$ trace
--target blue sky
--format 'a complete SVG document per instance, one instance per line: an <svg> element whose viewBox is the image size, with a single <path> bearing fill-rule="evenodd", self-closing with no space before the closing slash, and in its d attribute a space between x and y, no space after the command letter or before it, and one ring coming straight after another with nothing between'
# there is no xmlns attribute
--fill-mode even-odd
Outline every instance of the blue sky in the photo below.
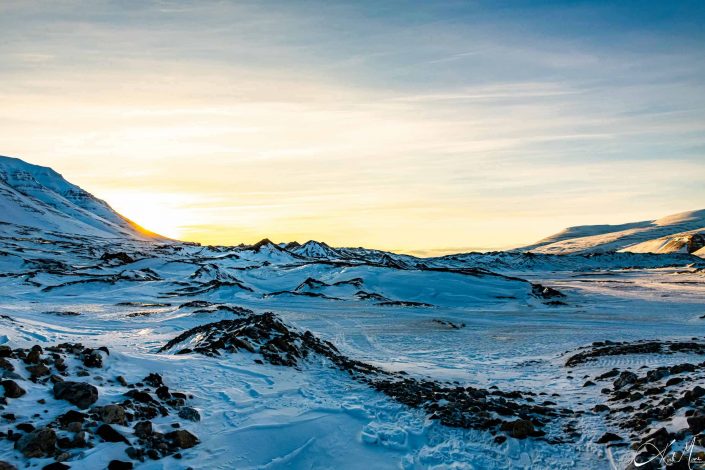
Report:
<svg viewBox="0 0 705 470"><path fill-rule="evenodd" d="M319 238L335 245L362 245L420 253L519 246L570 225L647 219L705 206L705 2L505 2L501 1L395 2L86 2L65 0L60 2L3 2L0 6L2 72L0 86L2 153L51 166L147 227L187 239L218 243L250 242L266 236L278 240Z"/></svg>

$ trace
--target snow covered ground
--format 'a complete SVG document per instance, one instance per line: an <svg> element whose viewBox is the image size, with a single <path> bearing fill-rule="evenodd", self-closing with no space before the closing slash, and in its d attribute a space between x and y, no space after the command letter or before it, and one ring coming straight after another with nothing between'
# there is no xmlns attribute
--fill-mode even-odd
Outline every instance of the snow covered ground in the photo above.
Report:
<svg viewBox="0 0 705 470"><path fill-rule="evenodd" d="M309 246L298 255L270 243L233 248L53 235L33 228L3 225L0 241L0 341L15 348L80 342L91 348L106 346L110 351L103 367L83 378L101 391L97 405L111 403L126 390L108 382L120 375L132 384L153 371L161 374L172 389L188 391L202 419L186 426L202 442L174 457L134 462L141 468L625 468L636 454L629 446L662 425L674 432L688 427L685 411L702 403L697 401L637 431L620 427L631 413L618 410L601 388L611 388L613 379L595 379L613 368L642 374L659 366L703 362L703 350L605 356L566 368L567 358L593 342L655 340L705 342L705 263L693 256L624 254L598 258L503 255L473 255L423 260L373 252L347 253L344 258ZM490 390L529 392L548 408L573 410L573 416L555 415L542 428L547 437L513 438L511 432L445 426L422 407L408 406L332 365L325 357L311 356L294 367L270 364L259 354L243 350L212 356L158 351L163 345L191 327L247 316L246 308L256 313L271 311L294 331L307 331L334 344L343 356L391 371L404 371L409 377ZM0 421L3 432L22 421L49 421L66 410L67 403L53 400L48 388L20 379L28 394L9 400L5 410L16 414L16 422ZM127 461L126 444L96 441L94 447L71 449L66 463L72 468L105 468L112 459ZM0 459L22 468L29 461L6 439L0 441ZM698 368L668 389L703 384L702 370ZM621 436L624 447L596 442L608 431ZM178 419L172 414L152 420L162 430ZM40 398L47 400L47 414L33 419ZM131 426L114 426L133 443ZM607 402L612 419L592 408ZM54 461L49 457L31 459L40 466ZM536 288L538 284L557 289L561 294ZM685 443L691 434L683 433L677 444ZM16 373L24 367L15 361Z"/></svg>

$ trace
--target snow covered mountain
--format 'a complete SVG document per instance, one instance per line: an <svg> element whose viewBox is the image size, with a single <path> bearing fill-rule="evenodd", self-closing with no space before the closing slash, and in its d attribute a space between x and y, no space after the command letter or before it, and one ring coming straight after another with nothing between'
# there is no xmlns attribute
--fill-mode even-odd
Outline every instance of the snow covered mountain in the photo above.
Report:
<svg viewBox="0 0 705 470"><path fill-rule="evenodd" d="M676 214L654 220L616 225L594 225L571 227L529 246L524 247L518 250L547 254L582 254L615 252L619 251L639 253L695 253L704 247L703 236L705 236L705 210L696 210Z"/></svg>
<svg viewBox="0 0 705 470"><path fill-rule="evenodd" d="M252 245L208 246L162 239L148 234L51 170L4 157L0 161L0 459L0 468L174 469L187 468L338 468L342 469L509 468L628 468L633 449L656 436L681 448L703 430L704 389L694 384L705 383L705 315L705 260L689 254L700 242L697 233L681 235L701 222L693 214L613 228L575 228L554 244L616 232L654 228L642 239L632 239L631 250L674 251L667 254L617 252L561 255L524 252L467 253L435 258L420 258L364 248L335 248L317 241L274 244L268 238Z"/></svg>
<svg viewBox="0 0 705 470"><path fill-rule="evenodd" d="M48 231L114 238L131 238L141 240L165 240L160 236L148 231L114 211L107 203L95 197L79 187L68 182L58 173L50 168L30 164L16 158L0 156L0 222L39 228Z"/></svg>

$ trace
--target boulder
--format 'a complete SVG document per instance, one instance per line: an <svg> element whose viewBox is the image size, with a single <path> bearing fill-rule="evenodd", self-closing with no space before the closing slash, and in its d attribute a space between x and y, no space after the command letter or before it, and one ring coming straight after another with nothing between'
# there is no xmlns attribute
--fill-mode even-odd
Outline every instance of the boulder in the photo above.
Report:
<svg viewBox="0 0 705 470"><path fill-rule="evenodd" d="M188 431L181 429L175 431L165 434L165 437L176 447L187 449L193 447L199 443L199 439Z"/></svg>
<svg viewBox="0 0 705 470"><path fill-rule="evenodd" d="M102 421L107 424L118 424L122 425L126 423L125 412L124 408L122 406L114 404L110 404L105 406L100 409L100 416Z"/></svg>
<svg viewBox="0 0 705 470"><path fill-rule="evenodd" d="M120 433L111 426L107 424L101 424L96 431L97 435L107 442L123 442L129 445L129 441Z"/></svg>
<svg viewBox="0 0 705 470"><path fill-rule="evenodd" d="M55 398L65 400L81 409L86 409L98 400L98 391L96 387L86 383L65 381L67 382L59 382L54 384L53 393Z"/></svg>
<svg viewBox="0 0 705 470"><path fill-rule="evenodd" d="M190 407L183 407L178 411L178 416L184 419L195 422L200 421L200 416L199 412L195 409Z"/></svg>
<svg viewBox="0 0 705 470"><path fill-rule="evenodd" d="M13 380L3 380L0 384L4 387L5 393L5 397L12 398L18 398L26 394L26 391L21 387Z"/></svg>
<svg viewBox="0 0 705 470"><path fill-rule="evenodd" d="M36 430L21 437L14 445L15 449L20 451L25 457L34 458L48 457L54 454L56 443L56 434L52 429L45 427Z"/></svg>

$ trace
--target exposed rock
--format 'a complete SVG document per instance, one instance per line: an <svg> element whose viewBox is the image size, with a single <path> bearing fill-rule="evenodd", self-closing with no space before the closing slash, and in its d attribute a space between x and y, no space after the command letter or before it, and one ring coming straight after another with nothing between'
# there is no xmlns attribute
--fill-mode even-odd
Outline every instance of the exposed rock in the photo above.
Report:
<svg viewBox="0 0 705 470"><path fill-rule="evenodd" d="M97 428L96 433L97 435L107 442L123 442L129 445L129 441L120 433L111 426L107 424L103 424Z"/></svg>
<svg viewBox="0 0 705 470"><path fill-rule="evenodd" d="M621 441L622 439L621 437L613 433L609 432L606 433L596 441L598 444L602 444L615 441Z"/></svg>
<svg viewBox="0 0 705 470"><path fill-rule="evenodd" d="M42 467L42 470L64 470L72 468L68 465L58 461L57 461Z"/></svg>
<svg viewBox="0 0 705 470"><path fill-rule="evenodd" d="M83 362L84 366L92 368L103 368L103 358L101 354L98 350L86 349L83 354Z"/></svg>
<svg viewBox="0 0 705 470"><path fill-rule="evenodd" d="M181 429L165 434L165 437L169 440L176 446L180 448L187 449L193 447L199 443L199 439L188 431Z"/></svg>
<svg viewBox="0 0 705 470"><path fill-rule="evenodd" d="M14 448L23 453L23 455L30 458L48 457L54 454L56 443L56 434L52 429L44 427L23 436L15 443Z"/></svg>
<svg viewBox="0 0 705 470"><path fill-rule="evenodd" d="M118 424L122 425L126 423L125 415L125 411L123 407L119 405L114 404L110 404L105 406L100 409L100 413L101 419L104 423L109 424Z"/></svg>
<svg viewBox="0 0 705 470"><path fill-rule="evenodd" d="M65 413L57 418L61 426L65 427L74 422L83 423L87 416L86 414L74 410L70 410Z"/></svg>
<svg viewBox="0 0 705 470"><path fill-rule="evenodd" d="M506 422L502 424L501 429L508 432L511 437L518 439L524 439L531 436L534 436L536 431L535 430L532 423L529 421L520 419L513 422Z"/></svg>
<svg viewBox="0 0 705 470"><path fill-rule="evenodd" d="M134 431L135 435L141 438L145 438L153 434L153 427L151 421L142 421L137 423L134 427Z"/></svg>
<svg viewBox="0 0 705 470"><path fill-rule="evenodd" d="M128 462L116 460L112 460L108 465L108 470L130 470L134 467L132 462Z"/></svg>
<svg viewBox="0 0 705 470"><path fill-rule="evenodd" d="M623 371L619 376L613 383L615 389L620 389L626 386L626 385L635 383L639 377L635 373L628 371Z"/></svg>
<svg viewBox="0 0 705 470"><path fill-rule="evenodd" d="M184 419L195 422L200 421L201 418L199 412L195 409L191 407L182 407L179 411L178 416Z"/></svg>
<svg viewBox="0 0 705 470"><path fill-rule="evenodd" d="M51 374L50 369L45 365L41 363L26 367L27 371L31 374L32 378L36 378L46 376Z"/></svg>
<svg viewBox="0 0 705 470"><path fill-rule="evenodd" d="M693 434L697 434L705 430L705 416L701 415L696 416L687 417L687 421L689 428Z"/></svg>
<svg viewBox="0 0 705 470"><path fill-rule="evenodd" d="M5 393L5 397L12 398L18 398L26 394L26 391L21 387L13 380L3 380L0 383L4 388Z"/></svg>
<svg viewBox="0 0 705 470"><path fill-rule="evenodd" d="M81 382L71 382L70 381L54 383L53 392L55 398L65 400L81 409L86 409L98 400L98 392L97 388L89 384Z"/></svg>

